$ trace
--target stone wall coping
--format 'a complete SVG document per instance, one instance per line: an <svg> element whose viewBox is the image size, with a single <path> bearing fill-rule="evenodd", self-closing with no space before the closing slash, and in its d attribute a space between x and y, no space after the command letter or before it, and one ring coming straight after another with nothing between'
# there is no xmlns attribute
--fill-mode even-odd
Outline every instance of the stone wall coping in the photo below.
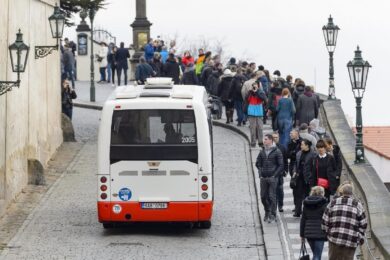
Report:
<svg viewBox="0 0 390 260"><path fill-rule="evenodd" d="M332 135L335 141L339 146L342 152L343 159L351 176L354 180L354 182L362 193L367 210L371 233L376 245L385 259L390 259L390 194L384 184L375 170L369 162L361 164L355 164L355 146L356 140L351 128L348 123L341 105L340 100L327 100L321 95L324 113Z"/></svg>

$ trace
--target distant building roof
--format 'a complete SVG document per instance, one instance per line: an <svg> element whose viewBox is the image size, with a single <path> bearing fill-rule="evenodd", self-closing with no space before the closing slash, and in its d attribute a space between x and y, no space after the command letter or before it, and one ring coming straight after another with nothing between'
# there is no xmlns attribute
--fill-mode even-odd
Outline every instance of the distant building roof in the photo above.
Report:
<svg viewBox="0 0 390 260"><path fill-rule="evenodd" d="M363 142L365 147L381 156L386 158L390 160L390 126L374 126L370 127L363 127ZM355 128L354 131L355 133Z"/></svg>

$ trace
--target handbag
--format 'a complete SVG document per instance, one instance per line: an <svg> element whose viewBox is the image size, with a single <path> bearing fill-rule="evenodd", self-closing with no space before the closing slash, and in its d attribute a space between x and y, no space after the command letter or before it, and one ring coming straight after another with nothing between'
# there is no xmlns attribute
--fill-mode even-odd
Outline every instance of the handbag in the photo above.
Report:
<svg viewBox="0 0 390 260"><path fill-rule="evenodd" d="M303 240L301 244L301 248L300 253L298 259L299 260L310 260L310 257L308 253L307 252L306 246L305 245L305 241Z"/></svg>
<svg viewBox="0 0 390 260"><path fill-rule="evenodd" d="M290 180L290 188L292 189L296 189L297 187L297 180L298 176L295 172L295 175L294 173Z"/></svg>
<svg viewBox="0 0 390 260"><path fill-rule="evenodd" d="M318 159L316 160L316 164L317 180L317 186L320 186L324 188L325 189L329 189L329 183L328 179L323 178L319 178L318 175Z"/></svg>

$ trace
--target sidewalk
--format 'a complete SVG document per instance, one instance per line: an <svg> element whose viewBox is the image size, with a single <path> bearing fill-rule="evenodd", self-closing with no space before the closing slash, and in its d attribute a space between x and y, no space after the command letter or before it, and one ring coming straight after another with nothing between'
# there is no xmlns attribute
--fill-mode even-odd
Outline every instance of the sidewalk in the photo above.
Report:
<svg viewBox="0 0 390 260"><path fill-rule="evenodd" d="M290 255L294 255L290 251L291 246L286 236L286 232L285 228L287 225L284 221L284 217L278 213L278 219L277 224L273 223L271 224L263 222L264 211L263 206L261 203L259 188L260 188L260 181L257 169L255 165L256 159L260 149L258 147L249 149L252 161L252 171L255 182L257 200L259 212L261 217L260 220L262 224L262 230L264 237L267 259L272 260L279 260L281 259L288 260L292 259ZM89 92L90 82L80 82L80 81L76 83L76 91L78 96L74 103L75 107L81 107L85 108L101 110L104 102L115 88L108 84L96 84L96 102L89 102ZM234 124L225 124L226 118L212 121L214 125L226 128L239 134L249 141L250 138L249 127L245 126L238 127ZM264 125L264 134L273 132L269 124ZM294 249L295 256L293 257L297 258L296 251Z"/></svg>

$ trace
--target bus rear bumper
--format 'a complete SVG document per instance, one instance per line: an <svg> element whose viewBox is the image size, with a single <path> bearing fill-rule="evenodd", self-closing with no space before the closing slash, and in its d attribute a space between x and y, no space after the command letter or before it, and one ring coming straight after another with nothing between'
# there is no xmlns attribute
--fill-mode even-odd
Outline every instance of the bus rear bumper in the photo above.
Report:
<svg viewBox="0 0 390 260"><path fill-rule="evenodd" d="M105 202L99 201L97 204L99 222L103 223L112 222L185 222L206 221L210 221L212 216L213 203L212 201L202 202L169 202L167 209L145 209L141 208L141 203L137 202ZM119 205L121 209L120 213L114 213L113 209L114 205Z"/></svg>

